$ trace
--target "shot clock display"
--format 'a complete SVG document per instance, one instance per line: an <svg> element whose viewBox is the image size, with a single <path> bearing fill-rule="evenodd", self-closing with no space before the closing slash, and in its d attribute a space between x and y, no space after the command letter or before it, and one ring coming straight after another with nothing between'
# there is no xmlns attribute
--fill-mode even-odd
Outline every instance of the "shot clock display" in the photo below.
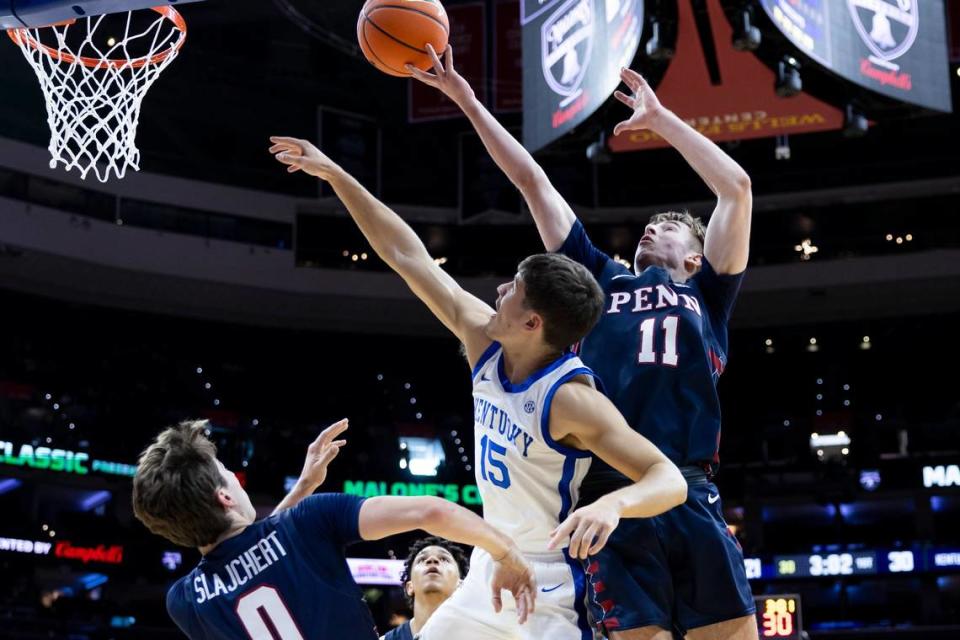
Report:
<svg viewBox="0 0 960 640"><path fill-rule="evenodd" d="M800 597L794 594L787 595L775 595L755 596L758 630L761 638L772 638L792 640L800 640L802 628Z"/></svg>

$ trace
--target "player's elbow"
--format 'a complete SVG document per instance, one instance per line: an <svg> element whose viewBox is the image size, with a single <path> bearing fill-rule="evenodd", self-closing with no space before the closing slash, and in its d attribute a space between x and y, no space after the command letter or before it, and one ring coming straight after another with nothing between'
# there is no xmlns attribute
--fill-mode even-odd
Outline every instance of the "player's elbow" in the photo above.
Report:
<svg viewBox="0 0 960 640"><path fill-rule="evenodd" d="M546 174L543 169L535 164L529 166L525 166L516 173L514 177L515 186L524 194L532 192L548 181Z"/></svg>
<svg viewBox="0 0 960 640"><path fill-rule="evenodd" d="M420 516L425 524L424 529L434 534L438 530L445 530L453 517L455 506L448 501L438 497L424 497Z"/></svg>
<svg viewBox="0 0 960 640"><path fill-rule="evenodd" d="M688 485L680 471L673 463L667 463L670 469L667 481L667 492L672 508L685 503L687 499Z"/></svg>
<svg viewBox="0 0 960 640"><path fill-rule="evenodd" d="M730 196L739 200L746 200L752 198L752 184L750 176L741 169L730 179Z"/></svg>

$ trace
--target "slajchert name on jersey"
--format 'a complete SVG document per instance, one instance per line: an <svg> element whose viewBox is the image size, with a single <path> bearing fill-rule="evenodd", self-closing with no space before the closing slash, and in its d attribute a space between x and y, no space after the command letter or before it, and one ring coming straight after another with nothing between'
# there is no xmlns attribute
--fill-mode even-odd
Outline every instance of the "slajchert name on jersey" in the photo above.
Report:
<svg viewBox="0 0 960 640"><path fill-rule="evenodd" d="M678 293L666 285L639 287L631 292L615 292L611 293L606 314L616 314L626 312L642 312L682 306L702 317L702 313L699 301L690 295Z"/></svg>
<svg viewBox="0 0 960 640"><path fill-rule="evenodd" d="M224 565L221 572L201 573L194 577L193 584L197 597L196 602L199 604L225 594L231 593L280 560L287 557L287 553L277 537L277 532L273 531Z"/></svg>
<svg viewBox="0 0 960 640"><path fill-rule="evenodd" d="M475 421L476 425L496 431L515 447L522 456L527 457L528 449L534 438L521 427L512 421L508 413L488 400L474 397L475 411Z"/></svg>

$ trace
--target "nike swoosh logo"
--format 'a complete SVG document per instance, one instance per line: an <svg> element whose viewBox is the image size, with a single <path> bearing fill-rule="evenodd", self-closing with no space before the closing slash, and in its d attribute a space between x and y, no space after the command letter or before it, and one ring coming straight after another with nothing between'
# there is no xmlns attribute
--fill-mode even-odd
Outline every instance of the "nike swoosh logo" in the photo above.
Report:
<svg viewBox="0 0 960 640"><path fill-rule="evenodd" d="M489 379L485 374L481 374L481 381L489 381Z"/></svg>
<svg viewBox="0 0 960 640"><path fill-rule="evenodd" d="M610 280L615 280L619 278L631 278L635 277L635 276L628 274L619 274L621 275L613 276Z"/></svg>
<svg viewBox="0 0 960 640"><path fill-rule="evenodd" d="M549 588L541 588L541 592L547 593L551 592L559 588L565 584L565 582L561 582L561 583L553 587Z"/></svg>
<svg viewBox="0 0 960 640"><path fill-rule="evenodd" d="M716 503L719 499L720 498L719 494L715 495L708 495L708 501L711 505L712 504Z"/></svg>

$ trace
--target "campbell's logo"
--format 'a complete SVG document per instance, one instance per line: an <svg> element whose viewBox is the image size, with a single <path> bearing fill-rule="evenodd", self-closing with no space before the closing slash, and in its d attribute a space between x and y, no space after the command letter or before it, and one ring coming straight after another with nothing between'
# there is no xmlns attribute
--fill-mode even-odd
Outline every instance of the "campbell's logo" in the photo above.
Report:
<svg viewBox="0 0 960 640"><path fill-rule="evenodd" d="M54 553L56 557L82 561L85 564L92 562L98 562L110 564L118 564L122 563L123 555L123 547L119 545L115 545L108 547L104 545L99 545L96 547L89 547L75 546L71 543L67 541L61 541L56 543Z"/></svg>
<svg viewBox="0 0 960 640"><path fill-rule="evenodd" d="M847 5L852 17L853 22L861 38L873 55L870 61L894 70L900 68L892 62L908 52L915 42L919 28L919 9L917 0L847 0Z"/></svg>
<svg viewBox="0 0 960 640"><path fill-rule="evenodd" d="M580 93L580 87L589 64L593 44L595 19L592 0L569 0L559 6L541 27L542 68L547 85L556 93L563 96L574 97Z"/></svg>

